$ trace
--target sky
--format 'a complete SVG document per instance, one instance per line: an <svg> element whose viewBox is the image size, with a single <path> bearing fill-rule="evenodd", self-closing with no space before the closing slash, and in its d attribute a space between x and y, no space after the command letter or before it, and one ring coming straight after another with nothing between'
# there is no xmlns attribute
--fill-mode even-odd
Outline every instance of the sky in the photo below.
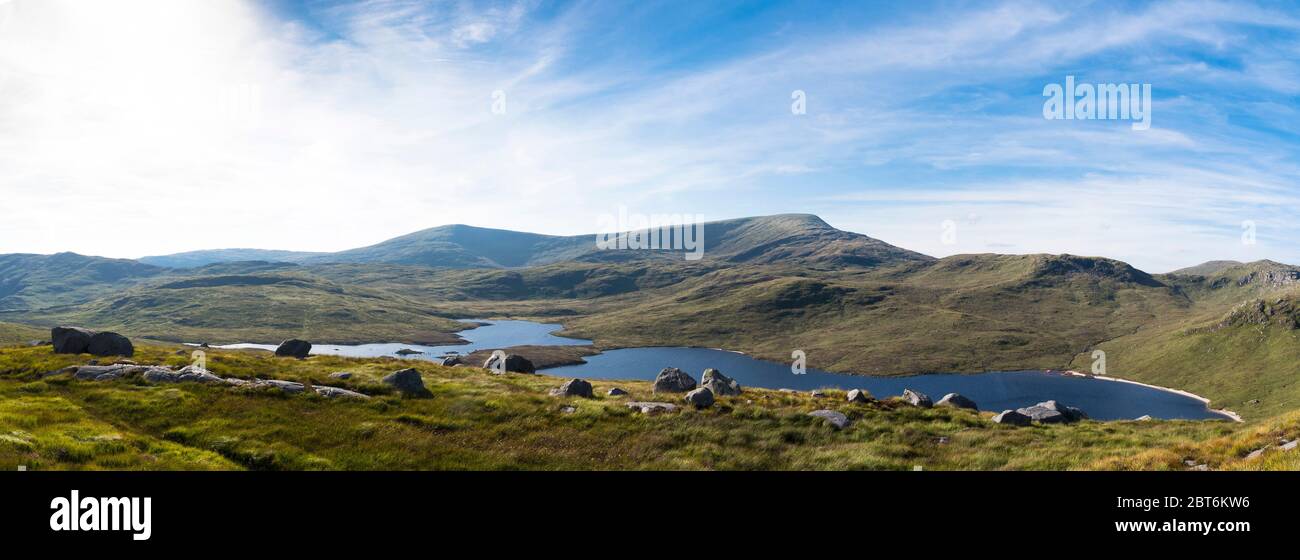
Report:
<svg viewBox="0 0 1300 560"><path fill-rule="evenodd" d="M783 213L815 213L834 226L938 257L964 253L1063 253L1112 257L1156 273L1218 259L1300 261L1300 4L1276 2L631 2L496 2L149 0L0 0L0 253L77 253L126 258L223 247L332 251L362 246L421 229L453 223L564 235L596 232L605 218L616 213L702 215L708 220ZM1150 85L1150 128L1142 130L1131 120L1047 119L1045 87L1075 83Z"/></svg>

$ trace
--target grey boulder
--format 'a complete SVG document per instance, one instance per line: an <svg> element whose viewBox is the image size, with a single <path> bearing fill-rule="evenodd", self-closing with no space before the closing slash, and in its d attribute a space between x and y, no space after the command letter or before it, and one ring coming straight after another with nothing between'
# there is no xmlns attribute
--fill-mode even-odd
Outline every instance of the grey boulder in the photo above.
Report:
<svg viewBox="0 0 1300 560"><path fill-rule="evenodd" d="M500 355L490 356L484 363L484 368L502 372L510 372L532 374L536 372L535 365L529 360L517 354L506 354L503 359Z"/></svg>
<svg viewBox="0 0 1300 560"><path fill-rule="evenodd" d="M381 381L385 384L393 387L407 397L427 397L433 395L425 386L419 372L413 368L409 368L394 372L384 377Z"/></svg>
<svg viewBox="0 0 1300 560"><path fill-rule="evenodd" d="M336 372L330 374L329 377L334 379L347 380L352 378L354 374L349 372Z"/></svg>
<svg viewBox="0 0 1300 560"><path fill-rule="evenodd" d="M837 411L829 410L818 410L807 413L810 416L818 418L823 420L832 427L837 430L843 429L848 426L849 420L846 415Z"/></svg>
<svg viewBox="0 0 1300 560"><path fill-rule="evenodd" d="M716 369L712 368L707 368L703 373L701 380L701 386L707 388L716 396L736 396L741 394L742 390L741 385L735 380L726 376Z"/></svg>
<svg viewBox="0 0 1300 560"><path fill-rule="evenodd" d="M932 407L933 403L929 396L919 392L914 391L910 389L905 389L902 396L904 400L913 405L923 408L928 408Z"/></svg>
<svg viewBox="0 0 1300 560"><path fill-rule="evenodd" d="M847 401L853 403L866 403L870 401L870 396L866 391L858 389L853 389L848 392L847 397Z"/></svg>
<svg viewBox="0 0 1300 560"><path fill-rule="evenodd" d="M593 398L593 390L592 385L588 382L578 378L574 378L562 385L561 387L551 390L550 395L565 397L570 396L588 398Z"/></svg>
<svg viewBox="0 0 1300 560"><path fill-rule="evenodd" d="M623 396L628 395L628 392L623 389L617 387L613 387L607 392L607 396Z"/></svg>
<svg viewBox="0 0 1300 560"><path fill-rule="evenodd" d="M60 326L51 329L52 344L56 354L77 354L86 353L94 333L88 330L77 327Z"/></svg>
<svg viewBox="0 0 1300 560"><path fill-rule="evenodd" d="M712 406L716 400L713 393L708 387L701 387L688 392L683 399L689 404L697 408L706 408Z"/></svg>
<svg viewBox="0 0 1300 560"><path fill-rule="evenodd" d="M946 406L963 409L978 410L977 404L972 400L962 395L955 393L947 393L935 406Z"/></svg>
<svg viewBox="0 0 1300 560"><path fill-rule="evenodd" d="M1016 409L1019 413L1029 417L1033 420L1044 424L1069 423L1088 418L1085 412L1077 408L1061 404L1054 400L1049 400L1032 406Z"/></svg>
<svg viewBox="0 0 1300 560"><path fill-rule="evenodd" d="M1028 426L1031 422L1031 418L1014 410L1006 410L991 418L994 423L1016 426Z"/></svg>
<svg viewBox="0 0 1300 560"><path fill-rule="evenodd" d="M361 393L341 388L326 386L315 386L316 393L327 398L348 398L367 399L371 397Z"/></svg>
<svg viewBox="0 0 1300 560"><path fill-rule="evenodd" d="M659 373L654 382L653 392L657 393L661 392L680 393L688 392L696 388L696 381L690 376L678 368L671 368L665 368Z"/></svg>
<svg viewBox="0 0 1300 560"><path fill-rule="evenodd" d="M309 354L312 348L312 343L298 339L291 339L282 342L277 348L275 352L275 356L288 357L292 357L300 359L305 359Z"/></svg>

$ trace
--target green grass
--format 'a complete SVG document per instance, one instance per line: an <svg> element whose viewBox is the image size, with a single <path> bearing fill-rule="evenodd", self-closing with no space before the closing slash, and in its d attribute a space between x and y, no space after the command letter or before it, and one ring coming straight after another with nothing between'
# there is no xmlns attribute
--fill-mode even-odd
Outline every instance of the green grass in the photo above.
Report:
<svg viewBox="0 0 1300 560"><path fill-rule="evenodd" d="M987 414L945 409L920 410L893 400L849 405L838 390L819 400L807 394L751 389L739 397L721 398L714 408L654 416L635 414L622 404L629 400L678 400L652 396L647 382L594 382L597 399L548 397L547 391L564 380L542 375L495 375L478 368L446 368L423 362L314 356L307 360L277 359L266 353L214 350L208 355L209 368L221 376L274 378L340 385L374 395L366 402L188 384L158 386L135 381L90 382L40 374L90 359L86 356L53 355L48 348L0 348L0 470L25 465L33 469L342 469L346 470L465 469L511 470L738 469L1078 469L1111 468L1182 469L1185 458L1206 462L1217 468L1264 468L1292 463L1242 464L1249 447L1267 437L1300 433L1297 417L1247 426L1222 422L1086 422L1069 426L1006 427L992 424ZM403 399L377 381L388 372L411 365L419 369L434 396L426 399ZM181 365L188 359L165 345L140 344L136 362ZM854 419L848 430L836 431L805 414L817 408L836 408ZM633 393L627 398L604 397L605 390L617 385ZM327 376L334 371L353 371L353 379L338 383Z"/></svg>

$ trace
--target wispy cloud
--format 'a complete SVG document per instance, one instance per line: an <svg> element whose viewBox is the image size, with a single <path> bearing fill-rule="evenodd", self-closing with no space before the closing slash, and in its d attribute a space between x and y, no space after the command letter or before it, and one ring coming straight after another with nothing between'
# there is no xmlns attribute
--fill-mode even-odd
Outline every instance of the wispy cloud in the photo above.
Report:
<svg viewBox="0 0 1300 560"><path fill-rule="evenodd" d="M640 210L700 213L716 218L787 211L820 212L834 224L935 254L983 250L1101 253L1157 270L1215 258L1264 257L1300 261L1300 249L1286 242L1300 232L1282 212L1296 203L1300 19L1271 5L1232 2L936 4L902 8L845 5L835 14L775 6L759 13L687 4L618 8L605 3L550 4L369 1L355 4L307 4L272 14L253 4L140 0L93 7L80 2L18 0L0 6L0 180L0 252L69 250L120 257L228 245L334 251L422 228L453 222L555 233L591 232L597 215L623 204ZM1152 130L1135 132L1122 123L1049 121L1040 118L1042 87L1068 74L1084 80L1152 83L1156 95ZM939 244L940 221L966 221L978 223L957 247ZM1260 244L1244 248L1236 230L1246 218L1260 224ZM790 113L793 90L807 92L807 115Z"/></svg>

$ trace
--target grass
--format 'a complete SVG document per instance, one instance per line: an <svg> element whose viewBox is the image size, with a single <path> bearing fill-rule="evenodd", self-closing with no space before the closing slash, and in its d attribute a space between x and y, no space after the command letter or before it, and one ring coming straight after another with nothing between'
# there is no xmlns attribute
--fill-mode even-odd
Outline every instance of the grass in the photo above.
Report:
<svg viewBox="0 0 1300 560"><path fill-rule="evenodd" d="M167 469L350 470L435 469L535 470L714 469L1019 469L1183 469L1186 458L1218 468L1288 468L1296 464L1280 452L1247 463L1242 457L1271 439L1300 435L1300 417L1293 415L1254 425L1191 421L1118 422L1015 428L990 423L988 414L946 409L917 409L893 400L847 405L842 392L828 391L826 397L749 388L741 397L722 397L714 408L654 416L635 414L622 404L629 400L679 400L651 394L649 383L595 381L595 399L557 398L546 393L564 380L543 375L495 374L473 367L446 368L425 362L316 356L305 360L279 359L262 352L212 350L207 357L210 369L221 376L274 378L343 386L373 395L369 400L330 400L323 397L190 384L152 385L137 381L88 382L42 373L89 360L88 356L53 355L49 347L0 349L0 469ZM434 397L407 400L388 391L379 378L403 367L417 367ZM188 360L168 345L140 344L136 362L181 365ZM805 413L820 408L840 409L854 422L839 432ZM614 385L632 392L629 398L603 396ZM347 382L328 378L336 370L355 373Z"/></svg>

